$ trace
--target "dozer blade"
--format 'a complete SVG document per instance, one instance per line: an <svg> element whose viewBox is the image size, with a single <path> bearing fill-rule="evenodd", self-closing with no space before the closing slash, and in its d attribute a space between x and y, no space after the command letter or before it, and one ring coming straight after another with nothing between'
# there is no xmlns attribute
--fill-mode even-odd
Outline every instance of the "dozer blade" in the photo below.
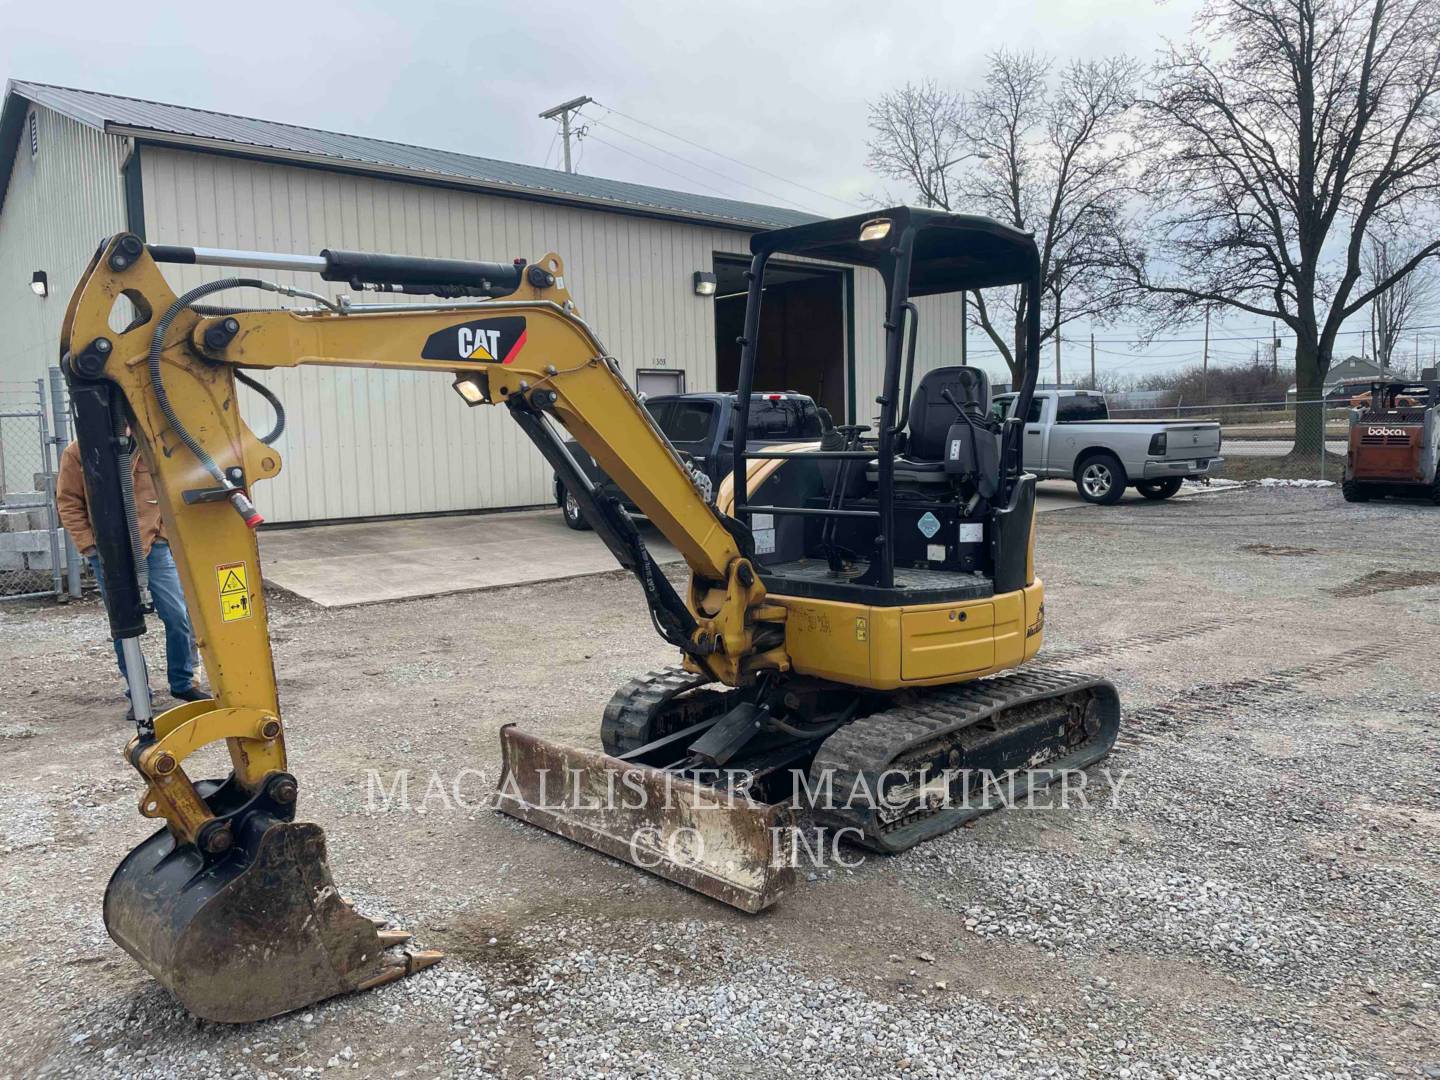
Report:
<svg viewBox="0 0 1440 1080"><path fill-rule="evenodd" d="M361 916L338 894L328 867L324 833L316 824L283 821L263 813L251 815L238 829L233 847L220 858L205 859L193 845L177 845L168 828L157 832L131 851L114 872L104 897L104 918L109 935L199 1018L228 1023L251 1022L275 1016L342 993L382 985L437 962L441 954L427 951L391 957L385 950L409 937Z"/></svg>
<svg viewBox="0 0 1440 1080"><path fill-rule="evenodd" d="M785 804L762 804L700 784L666 771L622 760L603 753L552 744L507 724L501 731L503 771L496 803L501 811L753 914L773 904L794 880L794 870L787 856L794 814Z"/></svg>

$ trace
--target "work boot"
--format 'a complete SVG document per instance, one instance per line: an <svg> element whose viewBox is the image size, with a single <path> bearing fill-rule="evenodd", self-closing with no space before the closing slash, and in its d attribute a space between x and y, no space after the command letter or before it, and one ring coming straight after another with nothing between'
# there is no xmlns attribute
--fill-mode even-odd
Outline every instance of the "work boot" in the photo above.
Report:
<svg viewBox="0 0 1440 1080"><path fill-rule="evenodd" d="M177 700L187 702L201 701L210 699L211 694L194 683L180 691L172 691L171 696Z"/></svg>

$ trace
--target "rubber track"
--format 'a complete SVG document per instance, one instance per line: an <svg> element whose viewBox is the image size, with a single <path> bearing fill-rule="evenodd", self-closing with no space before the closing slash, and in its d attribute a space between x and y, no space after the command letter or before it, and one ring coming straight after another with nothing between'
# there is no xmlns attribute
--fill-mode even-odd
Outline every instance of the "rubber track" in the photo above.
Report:
<svg viewBox="0 0 1440 1080"><path fill-rule="evenodd" d="M602 722L602 741L608 753L622 753L643 744L653 712L678 695L706 684L708 679L685 671L681 665L672 665L636 678L616 692L605 709ZM1073 648L1042 652L1026 671L1052 670L1051 665L1079 663L1110 654L1179 641L1254 621L1253 617L1232 617L1207 620L1163 630L1147 632ZM970 684L958 684L951 689Z"/></svg>
<svg viewBox="0 0 1440 1080"><path fill-rule="evenodd" d="M824 740L810 769L812 789L829 773L831 789L841 796L851 791L857 783L864 783L868 791L897 757L975 725L1014 707L1091 688L1107 693L1114 705L1114 714L1091 740L1047 764L1046 768L1077 769L1105 756L1116 738L1119 720L1118 698L1109 682L1095 675L1045 669L1029 669L1021 672L932 689L914 704L896 706L856 720ZM830 823L863 828L867 845L895 852L957 826L982 811L948 809L917 826L904 826L889 837L882 836L873 808L824 813Z"/></svg>
<svg viewBox="0 0 1440 1080"><path fill-rule="evenodd" d="M620 754L636 748L651 740L650 723L655 712L677 696L712 681L708 676L690 673L679 665L672 665L635 678L615 692L604 711L602 719L602 744L608 754Z"/></svg>

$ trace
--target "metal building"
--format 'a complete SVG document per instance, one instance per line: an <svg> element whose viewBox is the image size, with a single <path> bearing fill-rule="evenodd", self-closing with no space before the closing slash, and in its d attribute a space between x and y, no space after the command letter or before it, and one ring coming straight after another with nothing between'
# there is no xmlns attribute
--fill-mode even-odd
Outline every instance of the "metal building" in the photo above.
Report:
<svg viewBox="0 0 1440 1080"><path fill-rule="evenodd" d="M648 391L732 389L748 236L757 230L812 220L799 212L81 90L11 81L0 120L0 380L34 379L55 362L60 323L75 282L101 237L128 228L152 243L315 253L326 247L498 261L557 252L567 261L568 284L582 312L639 390ZM502 410L467 410L444 378L423 374L305 369L262 376L285 400L291 421L278 447L286 462L282 475L257 493L268 520L296 522L538 505L550 501L549 470ZM766 341L757 383L811 393L837 416L867 422L874 413L883 343L881 283L874 273L792 262L767 274ZM916 367L959 362L948 344L960 342L959 304L927 300ZM201 267L166 268L177 291L221 275ZM264 402L255 397L241 403L257 429L268 424ZM714 274L715 296L697 295L697 273ZM235 293L235 303L272 305L271 294ZM323 282L276 273L275 278L316 290Z"/></svg>

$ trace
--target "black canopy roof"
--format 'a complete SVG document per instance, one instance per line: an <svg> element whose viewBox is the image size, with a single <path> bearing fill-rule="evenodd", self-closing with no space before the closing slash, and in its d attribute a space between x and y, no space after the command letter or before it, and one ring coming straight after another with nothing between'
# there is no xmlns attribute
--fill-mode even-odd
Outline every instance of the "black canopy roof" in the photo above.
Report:
<svg viewBox="0 0 1440 1080"><path fill-rule="evenodd" d="M892 248L908 228L915 231L909 295L918 296L1030 282L1038 270L1038 254L1032 234L983 215L959 214L904 206L770 231L751 237L752 253L782 253L872 267L885 272L893 265ZM884 239L861 242L860 235L863 225L884 218L892 224Z"/></svg>

